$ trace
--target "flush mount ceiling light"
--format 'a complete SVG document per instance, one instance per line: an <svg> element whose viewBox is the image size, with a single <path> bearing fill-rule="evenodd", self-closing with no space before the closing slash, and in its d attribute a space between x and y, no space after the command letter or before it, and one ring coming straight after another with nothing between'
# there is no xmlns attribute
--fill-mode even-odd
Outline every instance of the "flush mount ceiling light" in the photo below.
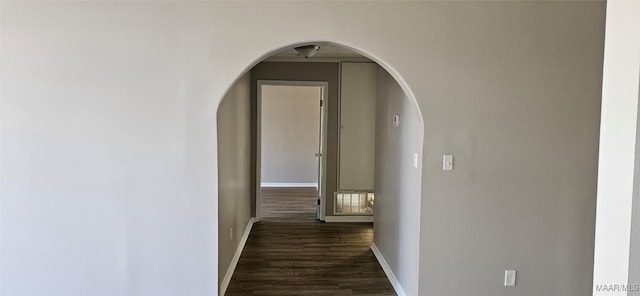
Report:
<svg viewBox="0 0 640 296"><path fill-rule="evenodd" d="M305 59L310 57L317 53L317 52L320 48L320 46L316 45L304 45L306 46L302 46L296 47L294 48L296 52L297 52L299 56L303 56Z"/></svg>

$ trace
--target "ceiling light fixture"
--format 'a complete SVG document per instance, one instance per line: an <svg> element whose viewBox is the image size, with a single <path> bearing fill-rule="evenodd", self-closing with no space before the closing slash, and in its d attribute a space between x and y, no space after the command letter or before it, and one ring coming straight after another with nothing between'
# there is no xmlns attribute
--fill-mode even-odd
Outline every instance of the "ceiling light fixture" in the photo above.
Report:
<svg viewBox="0 0 640 296"><path fill-rule="evenodd" d="M306 46L302 46L296 47L294 48L296 52L297 52L299 56L303 56L306 59L315 55L320 48L320 46L316 45L304 45Z"/></svg>

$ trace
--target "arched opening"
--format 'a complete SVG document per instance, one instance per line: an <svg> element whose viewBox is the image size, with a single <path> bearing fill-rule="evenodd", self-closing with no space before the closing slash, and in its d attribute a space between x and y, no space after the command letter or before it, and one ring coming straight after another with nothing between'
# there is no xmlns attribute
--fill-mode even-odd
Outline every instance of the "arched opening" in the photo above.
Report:
<svg viewBox="0 0 640 296"><path fill-rule="evenodd" d="M421 177L422 171L423 120L412 93L393 68L377 60L365 52L331 42L311 42L286 46L264 56L234 82L219 105L217 121L218 133L218 228L219 286L221 295L229 289L229 295L251 293L250 289L264 289L269 281L282 282L278 289L295 289L294 282L323 278L310 288L339 294L340 287L358 282L352 289L366 289L378 293L391 292L391 284L398 294L416 295L418 287L419 234ZM311 44L321 48L314 56L306 58L297 54L294 47ZM305 87L318 104L301 104L301 87ZM247 240L251 249L245 249L249 258L236 269ZM306 203L301 212L279 211L296 208L292 203ZM266 187L276 189L271 191L268 209L264 197ZM244 274L236 277L242 284L233 285L234 270ZM296 255L288 247L306 250L304 255ZM391 281L380 285L379 277L386 277ZM310 134L316 135L317 142L310 145ZM316 146L315 153L299 150ZM276 254L268 260L263 260L269 251ZM302 130L304 125L315 126L315 130ZM286 278L288 272L296 279L290 282ZM312 232L318 230L323 236L314 237ZM255 228L256 219L264 221ZM253 271L260 277L250 278ZM359 266L368 270L358 272Z"/></svg>

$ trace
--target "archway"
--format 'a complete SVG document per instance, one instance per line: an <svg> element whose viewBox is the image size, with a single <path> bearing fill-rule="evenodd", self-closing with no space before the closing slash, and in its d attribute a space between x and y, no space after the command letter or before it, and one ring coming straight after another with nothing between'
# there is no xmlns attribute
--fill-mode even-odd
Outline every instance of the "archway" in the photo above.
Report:
<svg viewBox="0 0 640 296"><path fill-rule="evenodd" d="M321 220L329 221L328 217L333 217L334 222L360 221L361 215L349 220L350 215L336 215L336 203L333 199L334 192L361 189L375 193L376 199L374 238L372 249L398 294L417 294L418 276L419 235L423 121L414 96L407 85L391 67L360 50L332 42L306 42L293 44L276 49L257 60L232 84L218 107L218 193L219 199L218 232L219 284L221 295L226 290L259 209L255 199L260 189L260 163L259 110L257 102L259 80L283 81L288 80L325 82L329 93L327 97L326 182L319 185L325 193L321 207L328 215ZM369 75L356 69L352 76L357 80L367 75L375 82L368 91L373 94L373 124L364 124L372 129L364 132L358 131L344 138L345 122L352 117L358 117L361 109L351 107L352 114L345 114L344 92L347 87L346 77L350 63L369 64ZM364 133L373 134L373 142L368 142L357 148L351 155L358 155L359 149L370 149L371 169L372 188L358 188L358 184L346 187L343 168L354 159L345 156L345 147L356 144L345 144L347 140ZM301 58L282 59L281 53L292 50L295 46L320 43L322 47L337 48L344 51L353 52L354 56L348 58L335 56L305 60ZM371 116L361 116L355 121L369 120ZM275 56L281 59L269 58Z"/></svg>

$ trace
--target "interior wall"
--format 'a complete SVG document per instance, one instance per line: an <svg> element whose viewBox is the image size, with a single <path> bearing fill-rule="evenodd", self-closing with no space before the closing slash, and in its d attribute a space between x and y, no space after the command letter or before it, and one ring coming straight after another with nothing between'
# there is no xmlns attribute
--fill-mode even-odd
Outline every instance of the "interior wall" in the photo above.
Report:
<svg viewBox="0 0 640 296"><path fill-rule="evenodd" d="M414 153L421 159L423 127L420 115L414 103L409 100L401 88L391 76L384 69L379 68L377 72L376 123L376 146L375 165L376 169L375 184L375 209L374 242L398 279L406 295L418 295L419 265L416 258L420 258L419 241L414 239L420 232L420 215L419 211L422 169L418 162L418 167L414 167L413 163ZM393 117L396 113L400 115L400 126L396 127L393 123Z"/></svg>
<svg viewBox="0 0 640 296"><path fill-rule="evenodd" d="M338 186L340 190L370 191L375 188L375 136L376 114L376 74L378 66L374 63L350 63L342 62L340 76L341 80L340 91L340 121L339 174L339 182Z"/></svg>
<svg viewBox="0 0 640 296"><path fill-rule="evenodd" d="M261 147L262 151L261 178L261 183L280 183L304 185L318 183L318 159L314 154L319 152L320 116L320 103L321 87L297 86L263 85L261 95Z"/></svg>
<svg viewBox="0 0 640 296"><path fill-rule="evenodd" d="M328 106L327 111L327 143L326 168L326 186L325 191L328 195L326 199L326 212L329 216L333 211L333 194L337 189L337 161L338 151L337 147L338 137L337 127L338 117L338 82L339 63L309 63L287 62L262 62L251 69L252 118L254 118L257 111L257 80L264 80L312 81L324 81L328 82L327 93ZM252 130L254 134L252 141L252 149L256 148L255 137L256 123L252 121ZM252 197L252 212L255 216L255 194ZM255 180L256 176L252 175L253 184L256 184ZM252 155L255 155L255 151L252 151ZM255 185L252 191L255 192ZM255 171L254 166L251 170Z"/></svg>
<svg viewBox="0 0 640 296"><path fill-rule="evenodd" d="M592 284L597 159L605 12L604 1L521 1L477 2L473 1L359 2L25 2L1 1L1 173L1 294L112 295L216 295L218 260L218 175L216 111L229 86L259 59L283 47L316 40L332 41L362 50L385 67L420 108L424 123L421 197L419 295L492 296L547 295L590 296ZM518 269L518 285L512 288L502 286L504 269ZM454 172L441 172L442 153L455 154ZM301 29L290 24L309 23L322 24ZM328 162L328 171L335 171L336 158ZM335 157L336 139L328 139Z"/></svg>
<svg viewBox="0 0 640 296"><path fill-rule="evenodd" d="M143 4L139 3L1 2L0 9L0 207L0 296L42 295L78 296L152 295L157 296L193 295L216 295L218 229L216 115L219 100L235 77L217 86L211 82L217 68L211 57L212 39L202 38L203 28L212 27L206 5Z"/></svg>
<svg viewBox="0 0 640 296"><path fill-rule="evenodd" d="M600 102L601 95L605 2L533 2L511 3L498 2L469 5L442 5L439 26L452 29L432 33L440 45L430 47L425 63L429 65L420 81L431 89L424 99L430 102L422 107L425 130L425 156L422 189L420 295L573 295L591 295L593 285L593 249L596 201ZM518 271L515 287L503 287L505 269ZM443 154L454 154L453 171L442 171Z"/></svg>
<svg viewBox="0 0 640 296"><path fill-rule="evenodd" d="M250 124L250 81L249 74L245 74L231 87L218 108L217 128L218 132L218 173L219 177L218 196L219 203L218 212L218 286L224 277L251 217L250 198L251 194L250 163L250 145L251 141Z"/></svg>

